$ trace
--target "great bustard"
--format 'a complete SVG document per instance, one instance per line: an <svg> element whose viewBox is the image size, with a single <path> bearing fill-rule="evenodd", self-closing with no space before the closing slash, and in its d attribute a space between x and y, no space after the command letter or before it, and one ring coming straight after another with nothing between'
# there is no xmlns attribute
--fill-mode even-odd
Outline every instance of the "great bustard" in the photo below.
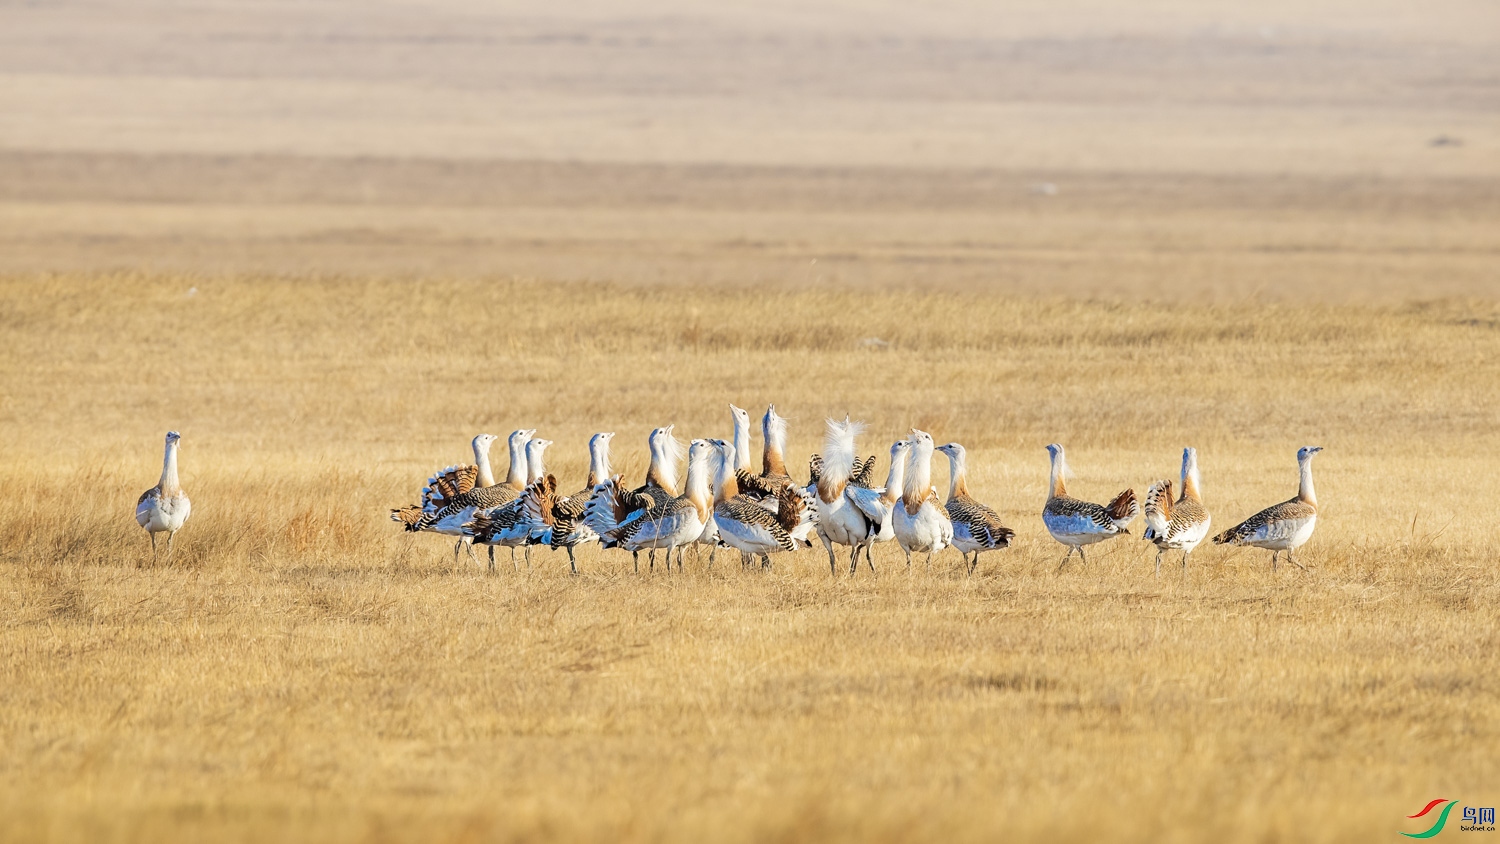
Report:
<svg viewBox="0 0 1500 844"><path fill-rule="evenodd" d="M951 545L954 537L953 525L946 511L941 505L931 484L931 462L935 447L933 438L926 432L913 428L910 435L911 446L901 490L901 498L892 515L892 524L896 538L906 555L909 568L912 552L926 552L929 568L934 554Z"/></svg>
<svg viewBox="0 0 1500 844"><path fill-rule="evenodd" d="M694 439L689 450L687 476L684 494L664 503L653 506L643 514L600 534L601 539L622 546L633 553L643 550L665 549L667 563L670 568L673 551L694 541L702 533L705 522L711 517L713 498L710 488L710 477L714 469L715 445L706 440Z"/></svg>
<svg viewBox="0 0 1500 844"><path fill-rule="evenodd" d="M526 561L530 566L530 540L544 528L538 516L527 506L527 496L523 491L523 495L498 506L478 509L460 527L471 542L489 546L490 554L489 570L494 571L493 547L500 546L511 547L513 567L518 568L514 556L515 547L524 547ZM553 441L533 437L525 444L527 470L526 484L528 491L546 478L544 454Z"/></svg>
<svg viewBox="0 0 1500 844"><path fill-rule="evenodd" d="M473 438L472 445L475 463L450 465L431 476L422 490L419 503L390 510L392 520L402 524L407 531L417 532L424 516L437 512L458 496L468 492L477 487L489 487L495 485L495 481L490 462L490 451L492 443L497 439L494 435L482 433Z"/></svg>
<svg viewBox="0 0 1500 844"><path fill-rule="evenodd" d="M566 548L572 573L577 574L575 547L598 539L598 535L583 521L584 510L595 486L610 477L608 447L614 434L609 431L594 434L589 443L590 465L584 488L570 495L558 495L556 478L551 475L530 485L526 493L528 517L542 526L532 530L531 543L548 545L553 549Z"/></svg>
<svg viewBox="0 0 1500 844"><path fill-rule="evenodd" d="M747 467L736 470L737 481L742 497L755 502L774 513L780 493L793 483L785 463L785 450L787 434L787 420L776 412L775 405L770 404L762 420L763 449L761 474L752 474ZM739 416L737 412L736 420L738 440ZM737 455L737 465L743 465Z"/></svg>
<svg viewBox="0 0 1500 844"><path fill-rule="evenodd" d="M971 574L977 568L980 552L1010 547L1015 532L1004 525L994 510L972 498L966 484L967 456L964 446L955 442L940 446L937 450L945 454L950 460L950 487L945 508L952 523L953 536L952 544L962 552ZM970 551L974 555L972 561L967 558Z"/></svg>
<svg viewBox="0 0 1500 844"><path fill-rule="evenodd" d="M1211 525L1211 516L1203 505L1200 496L1200 482L1196 448L1184 448L1181 471L1181 494L1173 501L1173 483L1169 480L1159 480L1149 488L1145 496L1144 517L1147 526L1143 534L1143 539L1154 542L1158 549L1155 561L1155 573L1159 577L1163 552L1170 550L1183 550L1182 567L1185 573L1189 556L1207 535Z"/></svg>
<svg viewBox="0 0 1500 844"><path fill-rule="evenodd" d="M1293 555L1293 551L1308 541L1313 534L1317 518L1317 504L1312 475L1312 459L1323 447L1305 446L1297 452L1300 479L1298 495L1285 502L1268 507L1238 525L1216 536L1213 541L1217 544L1246 545L1273 550L1272 563L1275 571L1279 554L1285 550L1289 561L1301 568L1307 570Z"/></svg>
<svg viewBox="0 0 1500 844"><path fill-rule="evenodd" d="M847 416L842 422L827 418L823 452L812 463L809 472L815 476L808 489L817 496L817 531L828 555L831 574L836 573L835 544L849 547L851 556L850 575L855 574L859 552L875 540L885 522L889 520L890 507L886 507L882 513L879 506L879 493L866 487L853 486L852 477L856 464L856 438L863 429L862 423L851 422Z"/></svg>
<svg viewBox="0 0 1500 844"><path fill-rule="evenodd" d="M583 520L600 538L602 548L616 548L620 543L612 538L616 530L645 515L651 508L665 504L677 497L677 463L682 453L682 445L672 434L674 425L655 428L648 437L650 460L644 485L632 490L624 489L622 476L616 475L602 482L595 487L585 508ZM651 565L654 571L655 548L649 550ZM633 552L634 566L638 573L638 552Z"/></svg>
<svg viewBox="0 0 1500 844"><path fill-rule="evenodd" d="M462 550L467 549L473 556L472 537L463 527L473 519L475 513L504 505L518 499L528 482L528 465L526 449L536 429L522 429L513 432L508 439L510 461L506 481L500 484L478 486L454 497L439 509L423 515L414 526L408 525L408 530L429 531L458 538L453 552L455 567ZM493 570L493 547L490 552L490 566Z"/></svg>
<svg viewBox="0 0 1500 844"><path fill-rule="evenodd" d="M1051 458L1050 492L1041 517L1051 537L1070 548L1058 570L1064 566L1075 550L1087 565L1084 546L1129 533L1128 526L1140 511L1133 489L1125 489L1106 506L1076 499L1067 494L1065 479L1067 465L1063 446L1054 443L1046 446Z"/></svg>
<svg viewBox="0 0 1500 844"><path fill-rule="evenodd" d="M783 487L777 498L778 510L774 513L739 494L736 477L731 471L719 471L720 484L711 518L716 523L718 536L728 545L740 551L744 561L759 554L766 569L771 565L769 554L795 550L799 542L807 544L806 535L814 523L813 510L803 492L790 485ZM722 464L727 467L734 465L735 447L727 441L715 440Z"/></svg>
<svg viewBox="0 0 1500 844"><path fill-rule="evenodd" d="M167 549L170 554L175 533L181 529L191 512L191 503L180 485L178 466L180 434L173 430L166 433L162 473L158 484L144 492L137 501L136 520L150 535L154 563L157 557L157 534L163 532L168 534Z"/></svg>

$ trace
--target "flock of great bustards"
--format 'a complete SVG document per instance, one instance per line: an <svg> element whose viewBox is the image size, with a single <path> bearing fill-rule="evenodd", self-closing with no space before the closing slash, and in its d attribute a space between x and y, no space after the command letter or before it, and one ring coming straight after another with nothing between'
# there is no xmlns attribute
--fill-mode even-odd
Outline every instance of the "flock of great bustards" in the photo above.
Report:
<svg viewBox="0 0 1500 844"><path fill-rule="evenodd" d="M804 486L790 478L784 459L787 424L771 405L762 419L762 468L757 474L750 464L750 420L747 411L732 405L734 439L694 439L687 449L687 476L679 489L677 470L683 449L669 425L649 434L650 463L643 484L631 489L609 469L610 432L591 437L589 478L578 490L564 494L543 463L550 442L522 429L510 434L508 476L497 482L488 457L495 436L483 433L472 440L475 463L449 466L428 479L419 503L391 511L391 518L414 532L432 532L457 537L454 556L478 543L489 546L489 568L494 570L494 546L525 549L527 560L534 544L566 549L573 573L577 573L575 546L592 541L632 552L638 572L640 551L647 551L651 568L660 549L670 570L674 549L679 570L686 546L708 545L712 564L717 547L739 550L743 563L809 545L815 533L828 551L831 572L836 570L835 544L849 549L850 575L856 572L862 551L872 573L871 546L894 538L910 563L913 552L932 555L950 546L959 549L972 574L982 552L1009 547L1014 535L993 510L973 498L967 486L967 453L958 442L937 446L929 433L915 429L891 446L888 474L883 487L875 482L876 457L859 460L855 444L861 423L828 419L823 451L809 460L810 480ZM1071 497L1064 486L1067 467L1063 446L1052 443L1050 490L1041 518L1051 537L1069 548L1062 565L1076 552L1086 564L1086 546L1129 533L1128 526L1144 510L1145 538L1157 545L1156 573L1166 550L1181 550L1184 571L1189 556L1208 534L1211 517L1201 501L1196 449L1184 448L1179 491L1169 479L1151 484L1142 506L1131 488L1102 505ZM1311 538L1318 515L1310 462L1321 447L1305 446L1297 452L1300 480L1297 496L1265 509L1212 539L1216 543L1271 549L1273 571L1281 553L1302 568L1292 553ZM150 536L155 557L159 533L167 533L167 549L192 508L177 475L180 434L168 431L161 481L139 498L135 517ZM948 456L951 477L945 503L930 482L934 451Z"/></svg>

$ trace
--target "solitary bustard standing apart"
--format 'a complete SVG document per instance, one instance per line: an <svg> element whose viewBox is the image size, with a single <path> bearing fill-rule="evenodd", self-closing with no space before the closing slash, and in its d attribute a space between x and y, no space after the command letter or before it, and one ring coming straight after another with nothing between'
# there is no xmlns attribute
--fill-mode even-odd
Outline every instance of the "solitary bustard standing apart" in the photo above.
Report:
<svg viewBox="0 0 1500 844"><path fill-rule="evenodd" d="M1149 488L1145 498L1144 517L1147 526L1142 539L1154 542L1158 549L1155 562L1155 573L1159 577L1163 552L1170 550L1183 550L1182 568L1185 573L1189 555L1207 535L1210 528L1211 518L1200 498L1200 482L1196 448L1184 448L1181 472L1181 495L1173 501L1173 483L1169 480L1159 480Z"/></svg>
<svg viewBox="0 0 1500 844"><path fill-rule="evenodd" d="M1076 499L1067 494L1065 479L1067 465L1063 446L1055 443L1046 446L1051 458L1050 492L1042 514L1045 526L1052 537L1070 549L1058 569L1061 570L1075 550L1087 565L1084 546L1129 533L1128 526L1140 511L1133 489L1125 489L1106 506Z"/></svg>
<svg viewBox="0 0 1500 844"><path fill-rule="evenodd" d="M154 563L157 557L157 534L163 532L168 534L167 549L170 554L175 533L180 530L190 514L191 504L180 484L178 470L179 432L170 431L166 434L163 467L159 483L142 494L138 500L136 511L136 521L150 534Z"/></svg>
<svg viewBox="0 0 1500 844"><path fill-rule="evenodd" d="M971 574L977 568L980 552L1010 547L1015 532L1002 524L997 512L972 498L966 484L967 462L966 449L956 442L946 444L936 449L948 456L950 463L950 488L945 508L952 522L953 534L952 544L962 552ZM972 561L967 558L970 551L974 555Z"/></svg>
<svg viewBox="0 0 1500 844"><path fill-rule="evenodd" d="M1275 572L1279 554L1285 550L1289 561L1306 571L1305 566L1293 557L1293 551L1308 541L1313 533L1317 518L1317 504L1311 469L1312 458L1324 448L1304 445L1297 453L1300 478L1298 495L1288 501L1268 507L1238 525L1216 536L1213 541L1217 544L1245 545L1273 550L1272 563Z"/></svg>
<svg viewBox="0 0 1500 844"><path fill-rule="evenodd" d="M931 462L935 448L933 439L929 433L912 428L910 438L911 445L901 489L901 499L892 512L892 524L896 539L906 555L909 568L912 552L926 552L929 568L934 554L953 544L954 531L951 519L939 501L931 484Z"/></svg>

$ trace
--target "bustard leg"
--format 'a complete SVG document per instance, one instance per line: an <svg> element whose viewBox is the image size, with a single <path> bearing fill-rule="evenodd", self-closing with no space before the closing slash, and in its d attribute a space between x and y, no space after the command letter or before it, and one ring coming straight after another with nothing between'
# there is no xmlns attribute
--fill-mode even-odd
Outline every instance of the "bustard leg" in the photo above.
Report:
<svg viewBox="0 0 1500 844"><path fill-rule="evenodd" d="M654 573L654 564L656 553L656 548L651 548L648 553L649 570Z"/></svg>
<svg viewBox="0 0 1500 844"><path fill-rule="evenodd" d="M1083 546L1078 546L1078 552L1080 557L1085 568L1087 567L1087 560L1085 551Z"/></svg>
<svg viewBox="0 0 1500 844"><path fill-rule="evenodd" d="M529 543L525 547L524 554L525 560L527 564L528 572L531 568L531 555L530 551L531 547Z"/></svg>
<svg viewBox="0 0 1500 844"><path fill-rule="evenodd" d="M157 543L157 532L152 531L148 532L151 540L152 553L153 557L153 564L156 564L158 552Z"/></svg>
<svg viewBox="0 0 1500 844"><path fill-rule="evenodd" d="M762 566L763 570L769 570L773 567L768 553L762 553Z"/></svg>
<svg viewBox="0 0 1500 844"><path fill-rule="evenodd" d="M677 564L679 572L683 570L683 560L685 548L683 546L679 546L677 550ZM694 545L696 551L696 542Z"/></svg>
<svg viewBox="0 0 1500 844"><path fill-rule="evenodd" d="M820 532L819 534L821 538L829 557L830 573L832 575L836 574L835 565L835 554L833 548L833 544L829 538L825 536Z"/></svg>
<svg viewBox="0 0 1500 844"><path fill-rule="evenodd" d="M1185 550L1184 553L1182 563L1182 572L1185 577L1187 569L1188 563L1188 559L1190 552Z"/></svg>
<svg viewBox="0 0 1500 844"><path fill-rule="evenodd" d="M1273 550L1272 565L1274 574L1277 570L1277 565L1279 553L1279 550Z"/></svg>
<svg viewBox="0 0 1500 844"><path fill-rule="evenodd" d="M570 564L571 574L576 576L578 573L576 562L575 554L573 546L569 545L567 549Z"/></svg>
<svg viewBox="0 0 1500 844"><path fill-rule="evenodd" d="M488 572L493 575L496 570L496 565L494 545L488 545Z"/></svg>
<svg viewBox="0 0 1500 844"><path fill-rule="evenodd" d="M1159 580L1160 574L1161 562L1164 551L1163 549L1159 548L1155 560L1155 575Z"/></svg>
<svg viewBox="0 0 1500 844"><path fill-rule="evenodd" d="M173 545L173 541L176 531L169 531L169 533L166 551L168 557L172 557ZM1290 551L1289 553L1289 560L1290 558Z"/></svg>
<svg viewBox="0 0 1500 844"><path fill-rule="evenodd" d="M934 554L933 550L929 550L925 563L927 570L930 571L931 569L931 565Z"/></svg>
<svg viewBox="0 0 1500 844"><path fill-rule="evenodd" d="M711 568L715 562L717 547L717 542L711 548L708 563L709 568Z"/></svg>
<svg viewBox="0 0 1500 844"><path fill-rule="evenodd" d="M457 571L459 564L459 559L463 543L461 538L455 543L453 569Z"/></svg>
<svg viewBox="0 0 1500 844"><path fill-rule="evenodd" d="M1074 551L1078 549L1073 546L1069 546L1064 558L1059 565L1057 572L1060 573L1066 565L1066 564L1070 559Z"/></svg>
<svg viewBox="0 0 1500 844"><path fill-rule="evenodd" d="M871 555L873 544L873 540L865 545L865 552L867 563L871 573L873 574L876 572Z"/></svg>
<svg viewBox="0 0 1500 844"><path fill-rule="evenodd" d="M852 550L851 557L850 576L853 577L856 573L861 546L855 545Z"/></svg>
<svg viewBox="0 0 1500 844"><path fill-rule="evenodd" d="M911 551L903 546L903 552L904 552L908 569L910 570L911 566Z"/></svg>
<svg viewBox="0 0 1500 844"><path fill-rule="evenodd" d="M1309 570L1295 558L1290 550L1287 551L1288 560L1298 567L1300 569L1304 571ZM169 547L170 545L170 539L169 541Z"/></svg>
<svg viewBox="0 0 1500 844"><path fill-rule="evenodd" d="M637 550L632 552L635 573L638 574L639 570L639 551Z"/></svg>
<svg viewBox="0 0 1500 844"><path fill-rule="evenodd" d="M980 552L977 549L974 553L973 559L969 566L969 575L972 576L977 568L978 565Z"/></svg>

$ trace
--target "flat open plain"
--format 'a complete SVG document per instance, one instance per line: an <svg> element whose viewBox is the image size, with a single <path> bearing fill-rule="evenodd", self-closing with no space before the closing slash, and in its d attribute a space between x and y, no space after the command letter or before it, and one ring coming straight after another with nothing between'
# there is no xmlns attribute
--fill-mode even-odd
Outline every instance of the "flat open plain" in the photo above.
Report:
<svg viewBox="0 0 1500 844"><path fill-rule="evenodd" d="M697 8L660 1L544 11L455 4L0 6L0 593L0 840L634 841L871 840L1371 841L1426 828L1404 818L1439 796L1487 807L1500 798L1496 502L1500 502L1500 151L1495 11L1486 3L1370 3L949 5L921 12L876 3ZM821 549L785 556L768 572L690 557L682 574L632 572L628 554L583 548L579 578L549 550L492 575L386 520L478 433L537 427L564 488L582 481L590 433L614 430L616 470L641 478L647 430L673 421L682 436L728 436L730 401L759 414L769 401L790 418L793 475L803 477L826 415L866 419L863 454L881 454L913 425L970 448L971 486L1019 535L967 577L954 551L908 571L893 545L876 547L877 574L831 576ZM1219 529L1295 492L1295 448L1314 443L1322 518L1299 569L1269 570L1269 552L1208 546L1153 578L1153 548L1133 537L1098 546L1088 569L1068 566L1040 523L1050 441L1068 445L1075 494L1095 500L1175 474L1183 445L1199 447L1206 503ZM155 564L131 507L157 477L165 430L183 432L183 481L195 509L172 557Z"/></svg>

